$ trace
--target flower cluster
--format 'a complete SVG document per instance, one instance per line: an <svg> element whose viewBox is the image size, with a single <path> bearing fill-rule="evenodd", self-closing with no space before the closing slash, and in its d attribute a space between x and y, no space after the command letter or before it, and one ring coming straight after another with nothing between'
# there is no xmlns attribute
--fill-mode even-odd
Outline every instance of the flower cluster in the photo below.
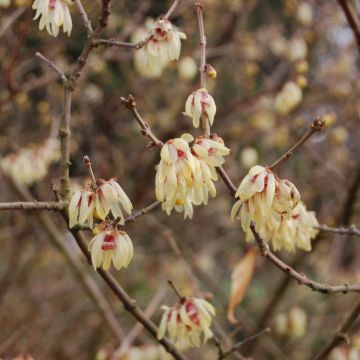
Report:
<svg viewBox="0 0 360 360"><path fill-rule="evenodd" d="M45 28L50 35L55 37L58 35L60 27L63 26L63 32L68 34L70 36L72 28L72 21L70 12L68 6L71 2L68 0L34 0L32 7L36 12L34 19L35 20L39 19L39 29L42 30Z"/></svg>
<svg viewBox="0 0 360 360"><path fill-rule="evenodd" d="M133 245L128 235L123 231L116 230L112 229L112 230L103 231L97 234L89 243L88 248L91 253L92 264L93 264L95 270L102 266L104 270L108 270L112 261L115 268L119 270L122 268L126 268L130 262L133 256Z"/></svg>
<svg viewBox="0 0 360 360"><path fill-rule="evenodd" d="M29 186L42 180L47 175L50 164L59 160L60 156L60 151L58 139L49 138L43 145L37 147L20 149L19 151L10 154L4 157L0 161L0 167L3 172L19 183Z"/></svg>
<svg viewBox="0 0 360 360"><path fill-rule="evenodd" d="M151 78L155 78L160 76L165 68L171 61L179 59L181 48L181 39L186 39L186 35L183 33L176 30L169 20L163 19L159 19L155 23L150 33L147 32L143 29L139 29L134 35L133 40L136 42L145 41L147 37L151 37L145 44L145 45L136 51L134 56L135 66L138 72L144 76Z"/></svg>
<svg viewBox="0 0 360 360"><path fill-rule="evenodd" d="M271 241L275 250L280 250L282 247L292 252L297 247L307 250L311 250L311 240L317 234L317 230L313 228L318 224L314 213L308 212L302 202L300 202L300 195L295 186L288 180L284 179L280 179L273 173L271 169L256 165L249 170L249 172L242 181L237 191L235 196L240 198L234 205L231 212L231 218L239 217L241 222L242 229L246 232L246 238L248 241L253 240L253 236L250 226L253 221L256 230L263 239L267 242Z"/></svg>
<svg viewBox="0 0 360 360"><path fill-rule="evenodd" d="M224 161L224 156L228 155L230 151L224 144L221 138L214 134L208 139L201 137L195 139L193 146L189 147L189 142L193 141L193 137L188 134L184 134L181 138L169 139L163 146L160 153L161 159L157 167L157 171L155 180L156 194L157 199L162 202L162 207L169 215L173 209L179 212L184 212L184 218L193 216L193 205L207 204L209 192L213 198L216 194L216 189L213 182L218 179L215 167L221 165Z"/></svg>
<svg viewBox="0 0 360 360"><path fill-rule="evenodd" d="M202 342L201 339L202 336L204 345L213 335L210 327L212 323L212 319L215 315L215 309L210 303L202 299L190 297L176 303L173 307L161 306L164 311L159 327L157 335L158 339L163 338L167 330L169 336L179 350L184 350L191 347L200 347Z"/></svg>
<svg viewBox="0 0 360 360"><path fill-rule="evenodd" d="M75 192L69 204L69 226L71 228L78 224L81 225L87 224L91 229L93 226L93 219L95 215L104 221L110 212L114 218L120 218L119 223L124 225L124 212L129 215L131 214L132 206L131 202L119 184L113 179L106 181L102 179L98 179L96 189L90 188L86 190L80 190Z"/></svg>
<svg viewBox="0 0 360 360"><path fill-rule="evenodd" d="M194 127L198 128L200 124L200 120L202 116L206 117L212 126L216 112L216 105L213 98L204 87L193 92L188 98L185 105L185 110L184 114L192 118Z"/></svg>

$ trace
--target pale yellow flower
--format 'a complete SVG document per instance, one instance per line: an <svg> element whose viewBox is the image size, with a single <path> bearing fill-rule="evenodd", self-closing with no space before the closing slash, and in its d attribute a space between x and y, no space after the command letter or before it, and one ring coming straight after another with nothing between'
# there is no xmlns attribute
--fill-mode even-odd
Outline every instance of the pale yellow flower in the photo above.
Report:
<svg viewBox="0 0 360 360"><path fill-rule="evenodd" d="M96 212L100 219L105 220L110 211L115 218L120 218L119 224L124 224L124 212L130 215L133 207L131 201L118 183L113 179L106 181L102 179L97 180L98 189L97 187L96 192L95 204Z"/></svg>
<svg viewBox="0 0 360 360"><path fill-rule="evenodd" d="M0 166L3 172L8 176L9 176L19 183L29 186L42 180L47 175L49 167L52 163L58 161L60 156L59 143L57 139L50 138L43 144L39 146L25 148L21 149L15 153L12 153L2 158L0 162Z"/></svg>
<svg viewBox="0 0 360 360"><path fill-rule="evenodd" d="M202 299L190 297L176 303L173 307L161 306L164 311L159 327L157 335L158 339L162 339L167 331L170 338L178 349L183 350L193 347L200 347L202 343L204 344L214 335L210 329L215 312L214 307L208 302ZM204 341L200 341L202 337Z"/></svg>
<svg viewBox="0 0 360 360"><path fill-rule="evenodd" d="M201 88L191 93L186 102L184 115L190 116L193 120L193 125L195 128L199 128L201 116L205 116L208 120L211 126L213 124L216 112L216 105L213 97L209 94L205 88Z"/></svg>
<svg viewBox="0 0 360 360"><path fill-rule="evenodd" d="M163 210L169 215L174 207L178 211L184 211L185 217L192 217L193 211L191 201L188 195L193 188L196 164L197 159L192 155L188 143L182 138L175 138L167 141L163 146L160 153L161 159L157 167L157 171L155 181L155 187L157 200L161 201Z"/></svg>
<svg viewBox="0 0 360 360"><path fill-rule="evenodd" d="M267 222L264 222L262 226L258 230L259 234L266 242L271 243L274 250L276 251L284 249L290 252L295 252L296 248L299 248L306 251L311 251L311 242L316 236L319 230L316 228L319 224L316 218L315 213L311 211L307 211L305 205L300 201L292 211L290 217L281 216L280 221L274 220L275 217L269 217ZM250 233L249 236L251 238Z"/></svg>
<svg viewBox="0 0 360 360"><path fill-rule="evenodd" d="M102 266L104 270L108 270L112 261L115 268L119 270L122 268L126 268L130 262L133 256L133 247L130 237L123 231L111 230L109 231L103 231L96 235L90 242L88 247L91 254L92 263L95 270Z"/></svg>
<svg viewBox="0 0 360 360"><path fill-rule="evenodd" d="M200 159L204 160L209 166L214 167L222 166L225 161L224 156L229 155L230 149L225 146L223 139L214 133L210 135L210 138L205 138L201 136L197 137L193 145L192 146L192 150L195 155Z"/></svg>
<svg viewBox="0 0 360 360"><path fill-rule="evenodd" d="M263 237L263 234L272 234L273 231L281 229L282 219L290 219L293 210L299 202L300 198L299 192L291 182L287 180L280 179L273 173L271 169L256 165L249 170L249 172L242 181L234 197L241 198L234 205L231 212L231 218L239 217L242 228L246 234L246 241L254 240L252 234L250 227L251 223L254 222L255 228ZM264 239L266 242L270 235Z"/></svg>
<svg viewBox="0 0 360 360"><path fill-rule="evenodd" d="M292 112L301 102L303 98L302 90L295 82L289 81L284 86L275 98L275 102L274 103L276 111L282 115L286 115Z"/></svg>
<svg viewBox="0 0 360 360"><path fill-rule="evenodd" d="M68 7L69 1L61 0L34 0L32 7L36 12L34 19L35 20L39 19L39 29L42 30L45 28L50 35L55 37L58 35L60 27L63 26L63 32L68 34L70 36L72 28L72 21L70 12Z"/></svg>
<svg viewBox="0 0 360 360"><path fill-rule="evenodd" d="M92 191L82 190L80 191L76 191L72 197L69 206L69 227L71 228L78 224L82 225L86 223L91 230L93 226L93 215L95 207L95 193Z"/></svg>
<svg viewBox="0 0 360 360"><path fill-rule="evenodd" d="M174 60L178 60L181 52L181 40L186 39L186 35L184 33L180 32L173 26L169 20L161 19L156 21L150 33L143 29L139 29L135 34L133 38L136 43L143 40L150 35L153 37L141 48L136 51L134 56L135 66L138 72L146 77L155 78L160 76L168 63Z"/></svg>

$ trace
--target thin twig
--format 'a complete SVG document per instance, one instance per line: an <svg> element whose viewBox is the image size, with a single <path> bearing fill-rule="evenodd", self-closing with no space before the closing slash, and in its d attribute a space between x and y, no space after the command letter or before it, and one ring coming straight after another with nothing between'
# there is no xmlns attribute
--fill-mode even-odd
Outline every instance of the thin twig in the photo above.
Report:
<svg viewBox="0 0 360 360"><path fill-rule="evenodd" d="M85 157L84 155L84 160L85 166L87 167L92 183L92 185L95 189L96 187L96 179L93 171L91 162L90 157L86 155Z"/></svg>
<svg viewBox="0 0 360 360"><path fill-rule="evenodd" d="M360 236L360 229L359 229L354 225L350 226L349 228L343 227L333 228L335 227L330 227L326 225L322 225L322 226L315 227L323 232L328 232L345 235L351 235Z"/></svg>
<svg viewBox="0 0 360 360"><path fill-rule="evenodd" d="M348 340L348 333L359 316L360 314L360 302L358 302L356 306L353 310L345 320L340 327L336 332L333 337L330 341L312 360L320 360L327 359L332 350L338 345L342 342Z"/></svg>
<svg viewBox="0 0 360 360"><path fill-rule="evenodd" d="M250 226L260 251L263 256L269 259L272 263L289 276L293 278L297 281L299 285L304 285L310 288L314 291L316 291L324 294L341 293L347 294L345 293L353 292L360 293L360 285L342 284L344 285L331 285L317 282L310 279L304 274L298 272L291 267L276 256L270 249L269 245L265 243L263 239L259 235L256 231L254 225Z"/></svg>
<svg viewBox="0 0 360 360"><path fill-rule="evenodd" d="M156 137L151 130L150 126L145 122L137 110L136 105L135 98L130 93L127 98L122 97L120 98L122 102L133 114L135 118L139 124L142 130L142 134L147 137L151 140L151 144L149 145L153 145L161 147L164 145L163 142Z"/></svg>
<svg viewBox="0 0 360 360"><path fill-rule="evenodd" d="M66 239L64 235L46 212L42 212L40 213L35 213L34 215L47 234L48 234L51 242L63 255L69 265L69 267L72 272L77 278L79 283L93 302L106 323L118 341L122 341L123 337L123 332L118 322L111 306L108 302L91 274L82 264L77 254L71 246L65 241ZM12 186L19 197L24 199L28 203L34 203L33 199L29 191L11 179L9 179Z"/></svg>
<svg viewBox="0 0 360 360"><path fill-rule="evenodd" d="M60 194L63 199L68 200L70 196L70 178L69 176L71 163L70 160L70 148L71 132L70 128L71 116L71 110L72 92L68 85L67 81L64 85L64 92L63 107L60 125L59 131L60 143L61 158L60 162L61 170L61 187Z"/></svg>
<svg viewBox="0 0 360 360"><path fill-rule="evenodd" d="M65 74L53 61L49 59L45 56L39 52L36 52L35 55L37 57L47 64L52 70L54 70L62 81L64 83L68 82L67 81L67 78Z"/></svg>
<svg viewBox="0 0 360 360"><path fill-rule="evenodd" d="M348 0L338 0L338 2L343 11L346 18L355 36L359 50L360 52L360 27L359 20L356 15L355 11L350 4Z"/></svg>
<svg viewBox="0 0 360 360"><path fill-rule="evenodd" d="M181 302L184 302L186 298L181 294L179 290L176 286L172 280L168 280L168 283L175 293Z"/></svg>
<svg viewBox="0 0 360 360"><path fill-rule="evenodd" d="M135 300L130 297L128 293L124 290L114 277L109 273L100 268L97 271L102 278L109 287L124 306L125 310L138 320L151 335L156 339L157 339L157 328L155 324L150 320L149 320L138 306ZM163 338L157 341L162 345L163 345L166 350L173 355L175 359L182 360L186 360L186 357L177 350L174 345L168 338ZM72 233L81 250L88 260L89 263L91 263L91 257L88 251L86 246L85 241L82 236L79 232L75 230L71 230Z"/></svg>
<svg viewBox="0 0 360 360"><path fill-rule="evenodd" d="M268 167L272 170L273 170L287 160L291 158L295 150L296 150L302 145L314 134L322 130L325 124L324 122L319 119L321 118L315 118L309 129L300 140L283 155L277 160Z"/></svg>
<svg viewBox="0 0 360 360"><path fill-rule="evenodd" d="M207 78L206 69L206 43L207 43L205 34L203 16L203 5L200 3L195 3L196 8L199 27L200 43L201 54L200 59L200 69L199 67L200 75L200 87L206 89L206 76ZM210 136L210 125L208 117L203 113L201 117L202 122L203 134L206 139Z"/></svg>
<svg viewBox="0 0 360 360"><path fill-rule="evenodd" d="M81 0L74 0L78 8L80 14L83 20L84 25L88 35L89 37L93 32L92 26L87 14L82 4Z"/></svg>
<svg viewBox="0 0 360 360"><path fill-rule="evenodd" d="M216 168L217 171L220 176L229 190L231 195L234 196L237 190L237 189L228 175L222 166L220 166Z"/></svg>
<svg viewBox="0 0 360 360"><path fill-rule="evenodd" d="M27 202L14 202L0 203L0 210L49 210L60 211L67 207L68 203L65 201L58 202L50 201L44 202L31 201Z"/></svg>
<svg viewBox="0 0 360 360"><path fill-rule="evenodd" d="M222 353L218 358L218 360L222 360L229 356L235 352L241 347L247 343L265 334L266 333L270 332L270 328L265 328L257 333L237 343L232 346L232 348L227 351Z"/></svg>
<svg viewBox="0 0 360 360"><path fill-rule="evenodd" d="M171 6L168 10L167 13L161 18L167 20L172 14L180 2L182 0L175 0Z"/></svg>
<svg viewBox="0 0 360 360"><path fill-rule="evenodd" d="M133 327L129 332L119 347L114 353L112 357L115 359L120 359L124 356L131 345L136 339L144 328L142 324L138 322ZM166 286L160 287L151 300L144 311L144 313L147 318L151 318L153 314L158 308L166 293Z"/></svg>
<svg viewBox="0 0 360 360"><path fill-rule="evenodd" d="M140 217L160 207L161 203L160 201L156 201L146 207L138 211L132 215L128 216L125 220L125 224L127 224L133 222Z"/></svg>
<svg viewBox="0 0 360 360"><path fill-rule="evenodd" d="M95 39L93 42L93 47L96 47L104 45L105 46L113 46L118 47L131 48L137 50L141 49L143 47L154 37L154 33L149 33L149 35L144 39L136 43L133 43L122 41L115 39ZM161 19L168 20L168 19L176 8L180 2L182 0L175 0L165 15L160 17Z"/></svg>

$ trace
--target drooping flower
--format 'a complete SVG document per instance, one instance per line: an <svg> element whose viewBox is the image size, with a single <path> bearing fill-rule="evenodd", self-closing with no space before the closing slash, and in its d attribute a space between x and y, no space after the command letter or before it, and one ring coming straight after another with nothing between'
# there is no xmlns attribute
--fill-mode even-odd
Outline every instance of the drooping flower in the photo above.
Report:
<svg viewBox="0 0 360 360"><path fill-rule="evenodd" d="M314 212L307 211L305 205L300 200L300 195L294 184L285 179L279 179L270 169L259 166L254 166L250 170L248 175L242 181L236 194L240 199L234 204L231 214L232 220L237 216L240 220L242 228L246 234L246 240L251 242L254 238L250 226L253 221L256 230L261 238L267 243L271 243L275 251L284 249L292 253L297 247L307 251L311 251L311 240L318 234L318 222Z"/></svg>
<svg viewBox="0 0 360 360"><path fill-rule="evenodd" d="M63 26L63 32L68 34L70 36L72 28L72 21L70 12L68 6L71 3L67 0L34 0L32 7L36 12L33 20L39 20L39 29L42 30L45 28L50 35L55 37L58 35L60 27Z"/></svg>
<svg viewBox="0 0 360 360"><path fill-rule="evenodd" d="M253 221L257 232L263 227L267 227L271 231L279 228L282 218L289 219L293 210L300 200L299 192L291 182L287 180L280 179L273 173L271 169L256 165L249 170L249 172L242 181L235 195L239 199L234 205L231 212L231 218L240 217L242 229L246 232L248 241L253 239L250 227Z"/></svg>
<svg viewBox="0 0 360 360"><path fill-rule="evenodd" d="M258 233L265 242L271 243L274 250L276 251L284 249L290 252L295 252L296 248L299 248L306 251L311 251L311 240L315 238L319 230L316 228L319 224L316 218L315 213L311 211L307 211L305 206L302 201L299 201L295 208L291 212L290 218L282 215L279 221L274 221L271 217L258 229Z"/></svg>
<svg viewBox="0 0 360 360"><path fill-rule="evenodd" d="M130 262L133 256L133 245L130 238L124 231L114 230L110 230L108 231L103 231L97 234L90 242L88 247L91 254L92 263L95 269L99 268L102 266L104 270L108 270L110 267L112 261L114 266L118 271L122 268L126 268Z"/></svg>
<svg viewBox="0 0 360 360"><path fill-rule="evenodd" d="M142 29L138 30L134 37L134 41L138 42L144 40L149 36L152 38L142 47L135 52L134 61L135 59L135 66L139 73L147 77L154 78L159 77L168 63L174 60L178 60L181 52L181 39L186 39L186 35L183 33L176 30L169 20L163 19L159 19L155 23L150 33L148 33Z"/></svg>
<svg viewBox="0 0 360 360"><path fill-rule="evenodd" d="M19 183L29 186L42 180L47 175L49 166L54 162L58 161L60 156L60 150L59 143L57 139L50 138L43 144L39 146L24 148L14 153L11 153L0 160L0 166L2 171L8 176L9 176Z"/></svg>
<svg viewBox="0 0 360 360"><path fill-rule="evenodd" d="M69 206L69 227L72 228L79 223L81 225L86 223L91 230L93 226L93 215L95 207L95 193L92 191L82 190L80 191L76 191L72 197Z"/></svg>
<svg viewBox="0 0 360 360"><path fill-rule="evenodd" d="M152 32L153 37L146 45L147 50L150 55L156 57L165 57L169 61L178 60L180 55L181 49L181 39L186 39L186 35L183 33L176 30L173 26L169 20L161 19L156 22Z"/></svg>
<svg viewBox="0 0 360 360"><path fill-rule="evenodd" d="M180 212L184 210L184 216L191 218L193 214L192 199L188 196L193 187L195 179L196 158L192 155L188 143L182 138L175 138L167 141L163 146L160 153L161 159L157 167L157 171L155 181L155 187L157 200L161 201L163 210L169 215L173 209Z"/></svg>
<svg viewBox="0 0 360 360"><path fill-rule="evenodd" d="M120 224L124 225L124 212L126 212L129 216L133 207L131 202L126 194L121 187L116 181L115 179L111 179L108 181L103 180L102 178L97 181L98 188L96 190L95 206L96 212L100 219L104 220L110 211L115 218L120 218Z"/></svg>
<svg viewBox="0 0 360 360"><path fill-rule="evenodd" d="M213 124L216 111L216 105L213 97L209 94L205 88L201 88L191 93L186 102L184 115L190 116L193 120L193 125L195 128L199 128L201 116L205 116L208 120L211 126Z"/></svg>
<svg viewBox="0 0 360 360"><path fill-rule="evenodd" d="M212 319L215 315L215 309L210 303L202 299L191 297L176 303L173 307L161 306L164 311L159 327L157 335L158 339L162 339L167 331L170 338L178 349L183 350L192 347L200 347L202 343L205 344L213 335L211 329ZM200 340L203 336L203 341Z"/></svg>
<svg viewBox="0 0 360 360"><path fill-rule="evenodd" d="M214 167L222 166L225 161L224 156L229 155L230 149L225 146L222 138L214 133L210 135L210 138L205 138L202 136L197 137L194 142L192 146L192 150L195 155L200 159L205 161L209 166Z"/></svg>
<svg viewBox="0 0 360 360"><path fill-rule="evenodd" d="M218 176L216 171L216 167L221 165L225 162L224 157L228 155L230 151L224 144L223 140L215 134L211 134L210 138L205 138L201 136L195 139L194 143L191 148L194 157L198 160L195 164L195 179L193 193L193 202L196 206L202 204L207 205L208 199L208 193L210 193L212 197L216 197L216 189L213 181L218 181Z"/></svg>

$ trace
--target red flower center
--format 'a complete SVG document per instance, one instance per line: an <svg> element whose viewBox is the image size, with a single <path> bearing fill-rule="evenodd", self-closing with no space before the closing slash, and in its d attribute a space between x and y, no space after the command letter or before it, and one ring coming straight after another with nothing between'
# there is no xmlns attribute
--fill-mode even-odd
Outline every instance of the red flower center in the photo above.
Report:
<svg viewBox="0 0 360 360"><path fill-rule="evenodd" d="M116 248L115 238L111 235L106 234L105 238L104 238L102 246L102 250L106 251L109 250L114 250L112 249Z"/></svg>

